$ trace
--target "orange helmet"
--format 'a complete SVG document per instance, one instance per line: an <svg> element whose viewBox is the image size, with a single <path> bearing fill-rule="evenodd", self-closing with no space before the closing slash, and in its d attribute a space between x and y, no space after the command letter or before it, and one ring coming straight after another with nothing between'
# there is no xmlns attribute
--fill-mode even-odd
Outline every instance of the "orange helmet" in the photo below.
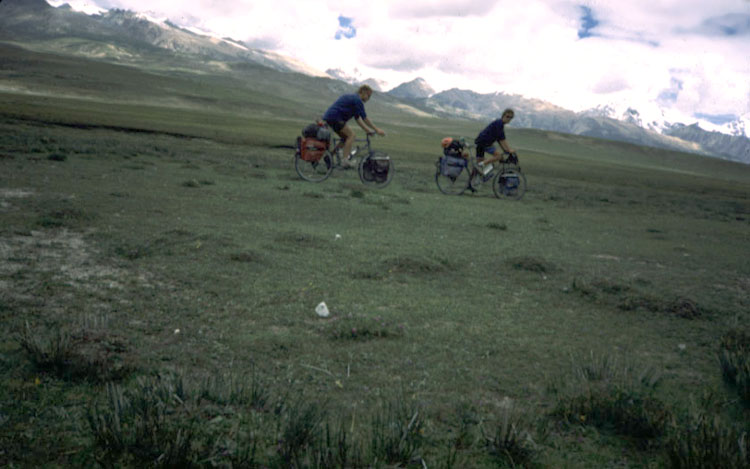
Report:
<svg viewBox="0 0 750 469"><path fill-rule="evenodd" d="M453 139L452 137L446 137L442 139L441 144L443 148L446 148L452 143Z"/></svg>

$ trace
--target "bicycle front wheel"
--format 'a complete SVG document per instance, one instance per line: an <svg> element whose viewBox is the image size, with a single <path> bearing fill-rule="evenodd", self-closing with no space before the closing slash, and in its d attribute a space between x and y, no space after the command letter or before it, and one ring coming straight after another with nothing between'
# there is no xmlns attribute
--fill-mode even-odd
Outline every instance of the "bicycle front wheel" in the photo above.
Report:
<svg viewBox="0 0 750 469"><path fill-rule="evenodd" d="M438 161L435 179L438 188L443 194L450 195L460 195L469 187L470 181L470 172L468 168L461 168L457 175L445 175L441 170L440 165Z"/></svg>
<svg viewBox="0 0 750 469"><path fill-rule="evenodd" d="M366 157L362 158L358 166L359 177L363 184L378 188L382 188L388 185L391 181L395 172L394 164L390 156L385 153L378 151L374 151L369 153Z"/></svg>
<svg viewBox="0 0 750 469"><path fill-rule="evenodd" d="M326 151L322 157L316 161L303 160L299 152L295 156L294 164L297 174L303 179L310 182L322 182L330 176L333 170L333 159L330 152Z"/></svg>
<svg viewBox="0 0 750 469"><path fill-rule="evenodd" d="M493 180L492 184L494 193L497 198L503 199L520 200L524 195L526 191L526 176L517 168L511 167L507 167L500 170Z"/></svg>

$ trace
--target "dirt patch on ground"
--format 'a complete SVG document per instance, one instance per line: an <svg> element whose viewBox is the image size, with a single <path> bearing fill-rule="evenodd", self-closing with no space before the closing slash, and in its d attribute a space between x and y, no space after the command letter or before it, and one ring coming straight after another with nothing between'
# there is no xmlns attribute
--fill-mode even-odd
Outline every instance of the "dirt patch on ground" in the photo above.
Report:
<svg viewBox="0 0 750 469"><path fill-rule="evenodd" d="M114 301L125 302L128 295L123 294L134 287L152 287L152 280L148 274L134 271L107 261L100 255L99 251L86 240L87 233L63 227L45 228L39 229L8 231L0 235L0 295L2 308L22 311L29 307L64 308L73 297L81 295L90 298L105 298L110 302ZM0 210L14 210L14 200L36 196L32 191L18 189L0 189Z"/></svg>

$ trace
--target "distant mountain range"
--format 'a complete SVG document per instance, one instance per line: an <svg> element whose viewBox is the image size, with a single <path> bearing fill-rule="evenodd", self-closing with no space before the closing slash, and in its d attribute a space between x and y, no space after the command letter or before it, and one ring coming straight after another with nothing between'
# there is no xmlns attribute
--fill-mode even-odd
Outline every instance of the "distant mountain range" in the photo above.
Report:
<svg viewBox="0 0 750 469"><path fill-rule="evenodd" d="M241 42L182 27L167 21L159 21L137 12L112 10L93 15L78 12L66 5L55 8L43 0L5 0L0 3L0 40L18 43L32 43L57 52L128 64L149 61L151 66L158 66L173 58L192 59L197 69L220 69L230 63L265 67L283 72L293 72L315 77L328 77L350 84L367 83L377 91L384 91L384 82L371 78L363 79L355 69L352 75L341 70L320 71L306 64L275 53L251 47ZM387 91L387 95L424 113L485 121L496 118L508 107L517 111L513 126L535 128L705 154L750 164L750 143L744 121L727 122L726 133L705 130L694 123L686 124L669 121L661 116L656 119L646 119L634 108L620 113L606 106L577 113L540 100L502 93L480 94L469 90L453 89L436 93L425 80L418 78Z"/></svg>
<svg viewBox="0 0 750 469"><path fill-rule="evenodd" d="M399 86L386 92L422 109L430 109L466 118L487 120L499 117L505 108L513 108L516 113L513 126L534 128L658 147L705 154L750 164L750 139L742 135L734 135L704 130L696 124L689 125L659 121L644 122L637 110L629 108L618 119L611 108L600 108L576 113L544 101L503 93L481 94L468 90L453 89L428 95L429 86L421 78Z"/></svg>

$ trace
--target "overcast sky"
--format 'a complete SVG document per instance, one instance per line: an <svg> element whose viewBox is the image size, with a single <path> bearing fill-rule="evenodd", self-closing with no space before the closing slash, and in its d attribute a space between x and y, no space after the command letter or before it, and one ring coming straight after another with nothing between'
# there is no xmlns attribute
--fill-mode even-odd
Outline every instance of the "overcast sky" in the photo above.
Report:
<svg viewBox="0 0 750 469"><path fill-rule="evenodd" d="M339 68L349 75L384 80L389 88L421 76L437 91L456 87L484 93L499 91L539 98L576 111L610 103L619 108L630 105L640 110L651 104L679 111L686 116L704 115L717 122L750 113L750 0L630 0L626 1L568 0L315 0L73 0L71 4L128 9L244 41L252 46L290 55L320 69Z"/></svg>

